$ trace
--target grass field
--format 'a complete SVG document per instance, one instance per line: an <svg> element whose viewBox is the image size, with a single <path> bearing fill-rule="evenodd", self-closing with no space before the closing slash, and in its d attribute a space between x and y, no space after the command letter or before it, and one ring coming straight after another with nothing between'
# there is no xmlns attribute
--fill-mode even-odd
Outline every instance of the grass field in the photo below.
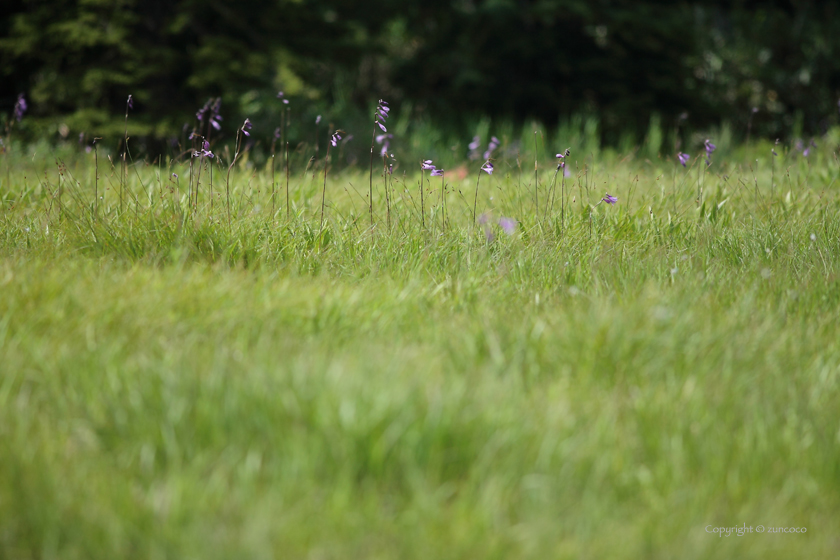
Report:
<svg viewBox="0 0 840 560"><path fill-rule="evenodd" d="M197 206L190 207L188 168L132 163L122 187L121 171L87 157L10 153L5 160L0 258L0 555L8 559L222 558L559 558L749 559L836 558L840 553L840 192L838 163L828 144L805 158L793 150L774 159L763 143L748 153L718 151L711 167L608 153L569 164L569 175L550 198L554 163L541 161L536 194L531 164L499 159L493 176L483 175L474 201L478 163L447 173L446 220L440 202L441 177L432 177L420 202L418 166L404 165L393 174L389 228L382 173L374 173L375 228L369 225L366 167L335 171L328 176L324 226L320 222L323 171L292 174L288 220L281 172L272 216L270 172L244 164L233 172L228 198L222 168L214 170L212 209L208 170L203 171ZM766 532L719 537L713 529L764 525ZM501 216L518 221L511 235L497 224ZM806 534L771 533L773 527L807 528ZM619 198L616 205L597 204L607 192Z"/></svg>

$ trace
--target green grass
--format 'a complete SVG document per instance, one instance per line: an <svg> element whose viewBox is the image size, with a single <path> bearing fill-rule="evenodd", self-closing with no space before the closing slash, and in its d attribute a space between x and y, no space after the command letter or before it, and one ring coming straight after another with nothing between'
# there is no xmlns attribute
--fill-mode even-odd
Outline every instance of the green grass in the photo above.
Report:
<svg viewBox="0 0 840 560"><path fill-rule="evenodd" d="M449 224L442 230L437 177L426 196L426 230L420 226L418 176L397 174L391 231L386 226L382 177L376 177L376 228L369 228L366 173L349 169L329 177L326 226L319 228L322 177L292 175L292 220L286 220L284 200L270 216L269 172L235 170L230 225L223 196L210 209L204 180L197 210L185 209L188 171L179 167L180 192L171 192L165 167L134 165L119 212L119 172L100 165L99 187L109 188L93 213L93 162L68 158L58 204L59 171L40 156L8 157L10 182L4 182L0 266L0 557L14 559L213 558L715 558L835 558L840 552L840 284L838 164L827 149L806 160L790 155L754 163L755 178L738 153L720 155L704 177L703 202L697 202L698 164L689 172L668 163L605 154L574 167L562 225L558 200L549 216L534 217L533 175L501 160L493 177L482 176L478 209L491 215L492 241L471 221L475 168L463 180L449 179ZM807 534L757 534L718 538L704 528L743 525L807 527ZM520 220L516 234L508 236L493 221L503 215ZM596 205L605 190L620 198L617 206ZM540 176L541 206L553 168Z"/></svg>

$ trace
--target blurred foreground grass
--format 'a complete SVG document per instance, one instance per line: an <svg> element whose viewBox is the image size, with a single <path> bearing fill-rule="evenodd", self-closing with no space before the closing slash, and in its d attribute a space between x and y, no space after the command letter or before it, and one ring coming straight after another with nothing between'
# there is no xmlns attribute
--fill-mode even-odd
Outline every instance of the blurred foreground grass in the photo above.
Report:
<svg viewBox="0 0 840 560"><path fill-rule="evenodd" d="M204 190L195 211L186 208L184 169L175 188L157 168L138 166L129 177L122 214L116 202L117 176L99 178L109 190L94 212L91 168L64 166L64 175L20 161L4 190L0 253L0 557L17 559L54 558L832 558L840 554L840 344L838 335L840 206L834 161L823 153L750 172L737 164L687 172L660 162L606 160L572 169L561 223L559 197L553 211L534 213L532 176L517 176L509 165L482 179L478 210L487 213L487 230L471 221L474 175L449 182L447 229L441 220L438 177L427 187L425 228L421 227L416 176L396 181L391 230L384 223L382 177L377 178L377 227L369 229L366 201L367 176L348 171L329 179L326 226L319 228L320 183L298 176L292 182L293 217L287 221L282 203L271 216L267 172L235 178L230 225L220 196L211 210ZM705 528L744 525L807 527L807 533L716 537ZM501 215L518 219L517 231L509 236L495 222ZM594 205L607 190L620 198L617 206ZM552 170L545 170L537 195L545 201Z"/></svg>

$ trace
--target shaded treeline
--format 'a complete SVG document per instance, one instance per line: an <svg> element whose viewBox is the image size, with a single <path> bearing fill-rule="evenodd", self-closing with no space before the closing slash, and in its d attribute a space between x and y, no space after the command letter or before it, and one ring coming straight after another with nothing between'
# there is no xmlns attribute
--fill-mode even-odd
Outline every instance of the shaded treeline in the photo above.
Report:
<svg viewBox="0 0 840 560"><path fill-rule="evenodd" d="M206 0L14 0L0 6L0 112L8 112L21 91L31 100L30 134L56 129L59 116L66 132L119 133L128 93L134 95L133 135L163 138L178 137L209 96L223 98L226 129L234 130L245 115L273 130L282 110L275 93L282 89L291 103L293 118L304 119L320 114L347 121L368 112L377 98L389 98L396 108L452 129L467 129L480 115L520 122L533 118L551 124L572 114L597 114L605 142L617 142L622 133L644 134L654 113L670 128L684 113L695 128L730 120L742 134L754 107L759 108L751 125L754 132L769 135L818 133L837 121L837 98L840 91L840 46L834 39L840 31L838 8L834 3L799 1L752 2L588 0L343 0L252 0L245 6Z"/></svg>

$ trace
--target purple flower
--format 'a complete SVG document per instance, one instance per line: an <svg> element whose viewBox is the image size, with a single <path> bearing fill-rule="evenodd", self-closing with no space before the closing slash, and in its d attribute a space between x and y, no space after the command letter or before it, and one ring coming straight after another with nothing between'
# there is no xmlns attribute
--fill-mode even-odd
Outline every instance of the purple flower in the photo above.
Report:
<svg viewBox="0 0 840 560"><path fill-rule="evenodd" d="M20 93L14 107L13 115L17 122L21 121L25 112L27 111L28 105L25 98L23 93Z"/></svg>
<svg viewBox="0 0 840 560"><path fill-rule="evenodd" d="M220 113L221 103L221 98L216 98L216 99L212 106L210 113L210 123L217 131L221 129L220 122L222 118L219 113Z"/></svg>
<svg viewBox="0 0 840 560"><path fill-rule="evenodd" d="M172 173L172 177L176 178L177 180L179 176L175 173Z"/></svg>
<svg viewBox="0 0 840 560"><path fill-rule="evenodd" d="M128 95L127 103L127 107L130 109L133 109L133 97L130 93L130 95Z"/></svg>
<svg viewBox="0 0 840 560"><path fill-rule="evenodd" d="M199 122L203 122L204 118L207 116L211 109L211 103L214 101L211 97L205 104L202 108L197 111L196 116Z"/></svg>
<svg viewBox="0 0 840 560"><path fill-rule="evenodd" d="M435 168L436 167L432 164L432 160L426 160L421 163L421 169L424 170L434 170Z"/></svg>
<svg viewBox="0 0 840 560"><path fill-rule="evenodd" d="M391 175L393 171L393 164L389 164L388 170L388 174Z"/></svg>
<svg viewBox="0 0 840 560"><path fill-rule="evenodd" d="M490 175L492 175L494 168L493 164L491 162L487 161L480 169L486 172Z"/></svg>
<svg viewBox="0 0 840 560"><path fill-rule="evenodd" d="M274 132L274 138L276 139L280 139L280 134L281 130L280 127L277 127Z"/></svg>
<svg viewBox="0 0 840 560"><path fill-rule="evenodd" d="M375 114L375 122L384 132L388 132L385 128L382 123L388 118L390 109L387 102L381 99L378 102Z"/></svg>
<svg viewBox="0 0 840 560"><path fill-rule="evenodd" d="M494 135L488 145L488 147L483 156L483 159L489 159L492 155L492 154L499 145L500 143L498 139Z"/></svg>
<svg viewBox="0 0 840 560"><path fill-rule="evenodd" d="M330 142L333 147L336 147L339 140L341 140L340 131L336 131L331 137Z"/></svg>
<svg viewBox="0 0 840 560"><path fill-rule="evenodd" d="M503 217L499 219L499 224L505 233L512 236L515 232L517 223L515 219Z"/></svg>
<svg viewBox="0 0 840 560"><path fill-rule="evenodd" d="M773 156L777 156L778 155L776 151L774 150L776 149L771 148L771 152Z"/></svg>
<svg viewBox="0 0 840 560"><path fill-rule="evenodd" d="M613 196L608 193L604 194L606 195L602 199L602 201L608 204L614 204L618 201L617 197Z"/></svg>
<svg viewBox="0 0 840 560"><path fill-rule="evenodd" d="M284 93L283 91L279 91L276 97L278 98L282 98L284 97Z"/></svg>
<svg viewBox="0 0 840 560"><path fill-rule="evenodd" d="M479 158L479 154L478 150L480 145L480 137L476 135L473 139L468 145L469 151L470 149L469 158L471 160L475 160Z"/></svg>
<svg viewBox="0 0 840 560"><path fill-rule="evenodd" d="M322 118L321 115L318 115L316 118L315 123L316 125L320 123Z"/></svg>
<svg viewBox="0 0 840 560"><path fill-rule="evenodd" d="M248 131L252 128L252 124L249 118L246 118L241 129L244 135L246 136L250 136L250 134Z"/></svg>
<svg viewBox="0 0 840 560"><path fill-rule="evenodd" d="M195 157L206 157L213 158L214 154L210 150L210 146L209 142L205 140L203 143L201 151L195 151L193 155Z"/></svg>
<svg viewBox="0 0 840 560"><path fill-rule="evenodd" d="M686 167L687 163L690 159L690 155L680 152L678 154L678 159L680 164L684 167Z"/></svg>
<svg viewBox="0 0 840 560"><path fill-rule="evenodd" d="M392 134L380 134L375 137L376 144L382 144L382 147L380 151L380 157L385 157L387 154L390 146L389 139L394 137Z"/></svg>
<svg viewBox="0 0 840 560"><path fill-rule="evenodd" d="M443 176L444 174L444 170L442 169L432 168L431 174L429 175L434 176Z"/></svg>
<svg viewBox="0 0 840 560"><path fill-rule="evenodd" d="M215 98L217 99L210 98L200 110L196 114L198 121L202 122L206 119L208 119L210 125L212 125L214 129L219 130L221 129L220 122L223 118L219 115L221 103L221 98Z"/></svg>
<svg viewBox="0 0 840 560"><path fill-rule="evenodd" d="M708 167L711 163L711 154L716 150L716 146L707 139L704 142L706 154L706 163Z"/></svg>
<svg viewBox="0 0 840 560"><path fill-rule="evenodd" d="M803 149L803 156L807 158L809 156L810 152L810 147Z"/></svg>

